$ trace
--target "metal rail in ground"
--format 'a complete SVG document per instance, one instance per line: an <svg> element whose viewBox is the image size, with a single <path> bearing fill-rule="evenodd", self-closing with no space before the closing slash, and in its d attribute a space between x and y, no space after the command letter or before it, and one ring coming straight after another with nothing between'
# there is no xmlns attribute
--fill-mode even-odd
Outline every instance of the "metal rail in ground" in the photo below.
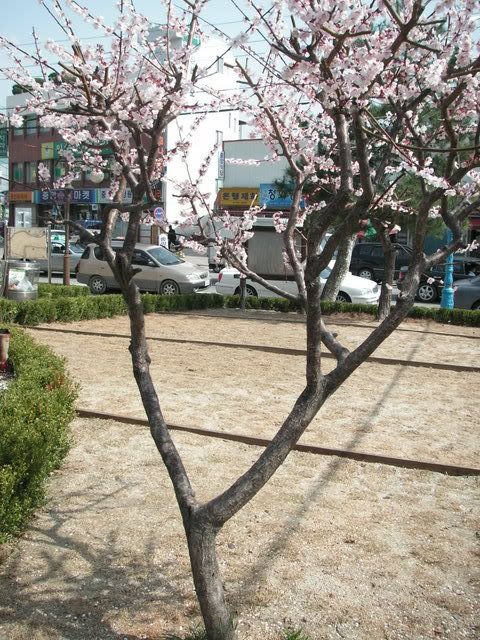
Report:
<svg viewBox="0 0 480 640"><path fill-rule="evenodd" d="M305 444L296 444L291 450L318 455L340 457L361 462L382 464L396 467L436 472L456 476L480 476L480 468L469 467L452 464L447 464L428 461L394 457L366 452L329 448ZM267 439L218 431L197 427L190 427L171 424L167 424L169 429L198 435L256 446L265 447L271 442ZM76 412L79 417L117 421L121 423L138 425L148 427L147 419L136 418L124 415L107 413L81 408L77 408Z"/></svg>
<svg viewBox="0 0 480 640"><path fill-rule="evenodd" d="M147 337L148 341L153 341L177 344L186 344L198 346L220 347L234 349L243 349L273 353L281 355L302 356L306 356L306 350L272 346L221 342L174 338ZM472 366L433 362L379 357L380 356L371 356L367 358L366 362L387 365L398 365L417 368L427 368L446 371L476 373L480 373L480 366ZM66 333L89 336L93 336L111 338L130 339L130 335L126 334L116 334L108 332L96 332L74 329L70 329L46 327L40 327L30 326L29 330ZM328 352L324 352L321 356L332 360L334 356Z"/></svg>
<svg viewBox="0 0 480 640"><path fill-rule="evenodd" d="M257 315L240 315L236 316L231 314L197 312L195 309L191 311L159 312L159 315L184 315L188 317L196 316L210 318L218 318L236 320L260 321L269 322L273 324L285 323L294 324L305 324L305 317L300 314L277 312L269 312L276 313L281 317L275 318L270 315ZM447 337L462 338L476 340L480 340L480 331L478 336L447 332L449 333L417 329L409 329L398 327L395 331L410 333L418 333L426 335L449 336ZM368 324L356 322L350 322L342 320L336 320L333 316L331 325L338 326L348 326L371 329L375 329L375 326ZM327 320L331 317L326 315ZM474 329L479 327L468 327ZM291 315L295 317L287 317Z"/></svg>

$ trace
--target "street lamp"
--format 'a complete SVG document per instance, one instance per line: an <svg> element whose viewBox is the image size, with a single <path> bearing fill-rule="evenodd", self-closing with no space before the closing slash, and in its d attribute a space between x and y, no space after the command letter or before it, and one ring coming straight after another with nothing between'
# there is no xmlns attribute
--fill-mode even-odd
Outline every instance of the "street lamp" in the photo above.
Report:
<svg viewBox="0 0 480 640"><path fill-rule="evenodd" d="M90 174L89 176L89 180L95 184L97 184L101 183L104 179L104 174L102 170L100 169L93 169Z"/></svg>
<svg viewBox="0 0 480 640"><path fill-rule="evenodd" d="M70 201L72 190L70 189L66 189L65 197L64 210L65 238L65 246L63 260L63 284L69 287L70 283L70 228L69 224L70 220Z"/></svg>
<svg viewBox="0 0 480 640"><path fill-rule="evenodd" d="M445 267L444 282L441 299L441 308L450 309L454 309L454 300L453 277L453 253L450 253L447 258ZM448 246L453 240L453 232L447 227L446 240Z"/></svg>

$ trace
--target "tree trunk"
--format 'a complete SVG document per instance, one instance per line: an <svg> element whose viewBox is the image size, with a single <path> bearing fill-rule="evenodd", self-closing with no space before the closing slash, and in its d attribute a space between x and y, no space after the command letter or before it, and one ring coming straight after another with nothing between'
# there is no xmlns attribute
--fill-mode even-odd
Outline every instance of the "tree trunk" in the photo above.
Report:
<svg viewBox="0 0 480 640"><path fill-rule="evenodd" d="M322 300L335 301L341 288L341 284L349 269L352 253L356 238L356 234L348 235L339 243L337 257L334 266L322 292Z"/></svg>
<svg viewBox="0 0 480 640"><path fill-rule="evenodd" d="M240 310L245 311L246 303L246 278L242 277L240 277L240 286L239 284L240 292L239 296L240 294L239 302Z"/></svg>
<svg viewBox="0 0 480 640"><path fill-rule="evenodd" d="M223 584L217 560L216 547L216 530L210 526L202 526L196 523L186 527L186 531L191 565L195 588L208 640L234 640L236 635L232 617L225 600Z"/></svg>
<svg viewBox="0 0 480 640"><path fill-rule="evenodd" d="M384 255L384 275L381 286L381 290L376 317L377 321L382 321L389 315L391 308L392 294L395 265L396 252L395 247L392 243L387 231L382 232L384 233L379 234L382 244Z"/></svg>

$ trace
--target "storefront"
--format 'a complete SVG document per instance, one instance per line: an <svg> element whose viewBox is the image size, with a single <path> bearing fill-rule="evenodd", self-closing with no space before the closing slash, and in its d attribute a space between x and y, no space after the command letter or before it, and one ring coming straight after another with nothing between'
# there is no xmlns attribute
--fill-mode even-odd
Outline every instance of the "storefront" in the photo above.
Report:
<svg viewBox="0 0 480 640"><path fill-rule="evenodd" d="M17 227L31 227L37 225L37 208L33 202L33 191L10 191L8 197L10 210L9 211L9 225Z"/></svg>

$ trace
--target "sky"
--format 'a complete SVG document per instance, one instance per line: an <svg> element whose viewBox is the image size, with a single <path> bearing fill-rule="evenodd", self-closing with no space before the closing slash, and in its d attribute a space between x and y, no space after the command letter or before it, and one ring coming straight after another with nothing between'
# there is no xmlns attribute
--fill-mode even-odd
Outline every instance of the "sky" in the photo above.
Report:
<svg viewBox="0 0 480 640"><path fill-rule="evenodd" d="M37 0L0 0L1 12L0 34L25 48L29 52L34 52L32 33L32 27L34 26L40 41L44 42L49 38L56 40L64 39L65 35ZM208 0L205 10L202 14L206 20L213 23L230 35L234 35L243 30L242 16L228 0ZM102 15L108 23L117 15L116 6L116 0L82 0L81 4L89 7L94 15ZM164 14L159 0L135 0L134 4L138 11L149 17L153 23L164 23ZM93 43L100 41L101 33L83 22L79 17L69 13L77 26L76 31L81 38L87 38ZM11 94L12 82L5 77L4 73L0 72L0 109L4 110L6 96ZM8 58L0 50L0 67L8 66Z"/></svg>

